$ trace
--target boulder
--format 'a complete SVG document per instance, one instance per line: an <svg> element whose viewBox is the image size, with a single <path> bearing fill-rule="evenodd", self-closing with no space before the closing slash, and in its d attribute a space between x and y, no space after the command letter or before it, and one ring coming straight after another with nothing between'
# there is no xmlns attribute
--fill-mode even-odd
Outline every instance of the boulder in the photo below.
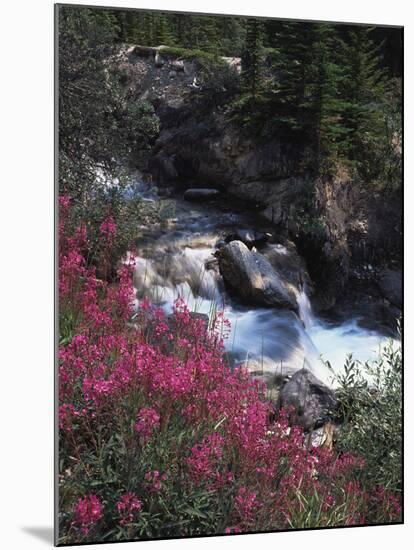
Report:
<svg viewBox="0 0 414 550"><path fill-rule="evenodd" d="M170 65L175 71L180 72L184 72L184 61L180 60L175 60L171 62Z"/></svg>
<svg viewBox="0 0 414 550"><path fill-rule="evenodd" d="M395 306L401 309L402 305L402 273L400 270L396 270L386 269L380 275L378 283L382 294L387 299Z"/></svg>
<svg viewBox="0 0 414 550"><path fill-rule="evenodd" d="M230 234L225 237L225 241L228 243L234 240L240 241L247 245L250 249L254 246L259 246L264 244L268 241L271 236L269 233L265 233L256 231L252 229L237 229L235 232Z"/></svg>
<svg viewBox="0 0 414 550"><path fill-rule="evenodd" d="M184 199L190 201L204 201L209 200L218 196L220 192L216 189L210 188L193 188L185 191L184 195Z"/></svg>
<svg viewBox="0 0 414 550"><path fill-rule="evenodd" d="M290 419L293 424L299 424L306 430L313 430L323 425L331 419L333 413L337 407L338 403L333 391L312 374L309 370L303 368L295 373L287 383L283 387L280 392L280 407L286 409L293 408Z"/></svg>
<svg viewBox="0 0 414 550"><path fill-rule="evenodd" d="M298 306L295 296L290 292L279 275L264 256L258 252L249 250L247 246L240 241L232 241L218 251L219 265L220 271L226 283L236 291L246 302L262 306L288 308L297 312Z"/></svg>

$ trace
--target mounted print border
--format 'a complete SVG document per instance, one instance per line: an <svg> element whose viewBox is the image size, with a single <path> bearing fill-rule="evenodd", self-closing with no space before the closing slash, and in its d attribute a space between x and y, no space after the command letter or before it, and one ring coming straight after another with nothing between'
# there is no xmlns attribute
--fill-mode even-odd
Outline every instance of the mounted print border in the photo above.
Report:
<svg viewBox="0 0 414 550"><path fill-rule="evenodd" d="M56 190L56 377L55 544L67 545L396 524L403 523L403 27L57 4L55 8Z"/></svg>

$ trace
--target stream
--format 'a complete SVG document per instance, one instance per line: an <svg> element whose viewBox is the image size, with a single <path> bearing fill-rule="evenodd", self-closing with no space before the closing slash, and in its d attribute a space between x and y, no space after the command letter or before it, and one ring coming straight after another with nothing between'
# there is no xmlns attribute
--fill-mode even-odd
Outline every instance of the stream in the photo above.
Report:
<svg viewBox="0 0 414 550"><path fill-rule="evenodd" d="M250 372L264 375L289 374L305 366L328 385L334 385L331 373L323 362L328 360L336 373L343 368L347 355L351 353L360 361L374 359L387 339L378 331L361 328L357 316L340 323L316 316L312 309L311 302L305 287L298 292L299 316L291 311L282 309L247 306L235 295L227 290L220 275L215 257L216 245L223 237L239 228L266 229L261 227L256 214L235 205L223 204L219 201L198 203L185 201L180 194L168 197L171 213L162 225L143 229L138 245L139 252L134 278L138 301L145 296L161 306L167 314L171 313L175 298L182 297L192 311L209 315L217 311L222 311L231 324L231 330L225 342L226 350L233 363L245 363ZM136 182L141 197L147 201L157 201L159 197L150 185ZM287 250L282 244L273 242L258 250L264 254L270 251L274 254L287 255Z"/></svg>

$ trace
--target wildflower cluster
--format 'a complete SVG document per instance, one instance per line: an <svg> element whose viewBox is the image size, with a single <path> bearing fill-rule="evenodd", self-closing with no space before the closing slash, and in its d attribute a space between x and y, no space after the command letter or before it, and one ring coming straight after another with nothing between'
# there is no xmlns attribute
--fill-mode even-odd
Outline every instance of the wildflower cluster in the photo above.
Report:
<svg viewBox="0 0 414 550"><path fill-rule="evenodd" d="M133 522L135 518L140 511L142 507L142 502L137 498L136 494L132 492L128 492L121 497L116 506L119 513L121 517L120 522L121 525L127 525Z"/></svg>
<svg viewBox="0 0 414 550"><path fill-rule="evenodd" d="M96 539L113 540L281 529L302 526L345 525L397 521L400 513L398 500L384 488L362 486L357 479L364 463L357 457L308 446L301 428L289 426L287 414L282 410L275 421L272 405L265 398L264 388L240 367L229 370L223 356L223 319L213 320L209 330L201 320L193 317L183 301L176 301L172 317L166 318L162 311L144 299L136 313L133 306L134 292L132 284L133 261L124 262L113 282L97 278L96 269L87 262L88 238L84 228L70 230L70 203L64 196L61 200L59 276L60 306L59 392L60 462L60 543L71 543ZM116 230L108 220L101 225L102 238L107 240Z"/></svg>
<svg viewBox="0 0 414 550"><path fill-rule="evenodd" d="M89 531L102 517L102 505L99 499L95 495L91 494L79 499L76 504L74 509L75 511L75 518L74 522L80 529L83 534L88 535Z"/></svg>

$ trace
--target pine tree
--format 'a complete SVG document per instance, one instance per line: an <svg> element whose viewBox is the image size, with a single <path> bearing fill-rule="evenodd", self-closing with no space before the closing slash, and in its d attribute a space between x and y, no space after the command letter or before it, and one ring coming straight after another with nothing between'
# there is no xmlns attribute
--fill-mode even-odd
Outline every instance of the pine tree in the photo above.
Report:
<svg viewBox="0 0 414 550"><path fill-rule="evenodd" d="M165 45L172 46L175 44L175 39L173 33L172 24L172 20L168 14L154 14L152 23L153 27L153 33L152 38L153 42L153 46Z"/></svg>
<svg viewBox="0 0 414 550"><path fill-rule="evenodd" d="M343 81L343 69L339 64L335 46L338 42L338 37L334 26L327 24L316 24L312 30L312 42L311 49L313 61L310 70L310 75L308 89L308 96L305 104L311 118L314 137L317 164L320 166L322 158L329 158L338 152L340 142L348 134L343 119L343 113L347 103L346 99L341 95L341 85Z"/></svg>
<svg viewBox="0 0 414 550"><path fill-rule="evenodd" d="M314 38L312 25L303 23L275 21L271 20L266 22L266 36L267 44L274 50L270 62L274 77L271 85L267 90L268 97L273 106L274 111L277 115L278 123L285 125L292 130L305 130L305 91L309 85L313 60L312 51L312 46Z"/></svg>
<svg viewBox="0 0 414 550"><path fill-rule="evenodd" d="M219 26L220 18L212 16L205 16L203 19L203 24L199 46L203 50L214 55L215 57L219 56L221 46L220 35L220 30Z"/></svg>
<svg viewBox="0 0 414 550"><path fill-rule="evenodd" d="M372 29L363 27L350 28L345 39L342 43L342 61L346 74L342 85L343 93L347 100L347 105L343 113L344 123L348 131L348 138L346 142L346 150L350 159L359 163L363 160L363 154L370 136L378 135L381 131L382 118L381 103L383 102L386 89L384 72L381 68L381 59L379 53L382 44L375 45L371 37Z"/></svg>
<svg viewBox="0 0 414 550"><path fill-rule="evenodd" d="M241 56L245 40L246 30L243 18L231 17L224 17L222 18L217 18L219 25L220 43L221 51L223 56L237 57Z"/></svg>
<svg viewBox="0 0 414 550"><path fill-rule="evenodd" d="M242 53L242 79L245 90L249 93L254 100L256 100L258 92L260 89L262 73L263 49L263 25L261 21L255 18L248 18L246 24L246 37L244 49Z"/></svg>
<svg viewBox="0 0 414 550"><path fill-rule="evenodd" d="M331 156L336 150L339 142L345 132L342 122L343 99L340 94L340 86L342 75L336 52L337 36L335 27L327 24L269 21L266 27L266 39L272 50L271 66L273 71L272 85L268 87L267 93L276 122L312 144L317 166L323 156Z"/></svg>

